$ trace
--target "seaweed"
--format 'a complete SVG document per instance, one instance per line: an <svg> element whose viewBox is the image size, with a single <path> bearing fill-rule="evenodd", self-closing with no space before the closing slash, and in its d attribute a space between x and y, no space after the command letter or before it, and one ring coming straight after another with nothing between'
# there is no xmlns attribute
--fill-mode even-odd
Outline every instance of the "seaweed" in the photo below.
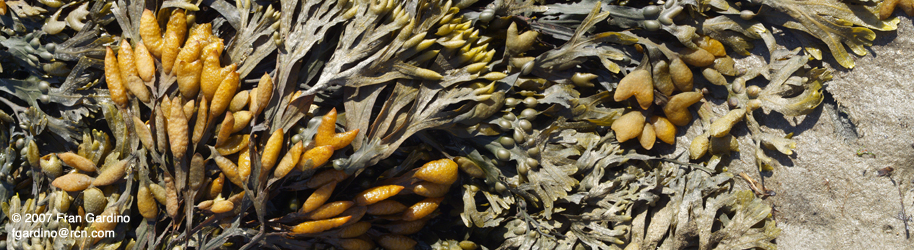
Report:
<svg viewBox="0 0 914 250"><path fill-rule="evenodd" d="M412 248L455 247L492 249L741 248L773 249L779 232L764 187L752 186L755 192L736 188L726 160L736 151L749 152L761 172L780 169L770 153L792 155L801 144L757 119L772 112L792 118L812 114L824 100L823 86L832 78L829 69L817 67L825 47L843 68L855 66L846 49L863 56L879 32L895 30L899 20L874 11L896 6L872 1L775 1L673 0L659 4L632 1L576 2L441 0L373 1L128 1L124 0L63 2L43 1L1 1L9 11L0 16L0 168L0 198L7 246L16 249L40 246L57 249L286 248ZM77 215L87 211L136 217L131 223L22 223L9 220L14 214ZM113 230L116 234L106 238L16 240L10 231L40 229ZM761 44L770 56L766 66L742 70L737 59L756 55ZM784 37L800 40L802 48L783 48ZM739 148L739 137L752 142L748 149Z"/></svg>
<svg viewBox="0 0 914 250"><path fill-rule="evenodd" d="M853 58L847 53L844 44L855 54L861 56L866 54L865 46L871 46L876 36L873 30L884 31L889 31L897 29L898 19L881 20L868 9L866 5L856 5L840 1L824 0L820 1L760 1L759 3L774 11L760 13L760 17L766 22L806 33L825 43L840 66L847 68L854 68ZM816 58L821 60L821 54ZM814 57L817 53L811 53Z"/></svg>

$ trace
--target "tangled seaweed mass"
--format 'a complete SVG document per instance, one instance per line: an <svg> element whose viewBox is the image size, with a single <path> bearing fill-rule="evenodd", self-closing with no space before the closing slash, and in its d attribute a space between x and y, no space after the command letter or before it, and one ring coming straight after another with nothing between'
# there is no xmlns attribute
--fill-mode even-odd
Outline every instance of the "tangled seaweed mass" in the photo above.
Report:
<svg viewBox="0 0 914 250"><path fill-rule="evenodd" d="M759 171L774 171L779 165L769 154L792 155L797 144L790 136L759 123L755 116L775 112L788 117L807 115L823 101L823 84L832 79L822 60L843 68L854 68L854 55L864 55L879 31L896 30L895 7L914 15L910 1L826 0L695 0L578 2L442 0L228 1L0 0L0 199L2 203L0 247L11 249L151 249L273 248L288 249L679 249L774 249L779 230L770 206L761 199L773 193L753 184L753 190L737 190L726 164L734 151L753 156ZM80 232L115 231L114 235L87 237L33 237L23 241L13 232L44 229ZM51 218L82 218L90 214L130 220L48 220L36 223L12 218L26 214ZM741 57L767 55L768 65L751 68L740 67ZM788 48L778 43L787 36L805 47ZM750 139L751 147L741 147L736 138Z"/></svg>

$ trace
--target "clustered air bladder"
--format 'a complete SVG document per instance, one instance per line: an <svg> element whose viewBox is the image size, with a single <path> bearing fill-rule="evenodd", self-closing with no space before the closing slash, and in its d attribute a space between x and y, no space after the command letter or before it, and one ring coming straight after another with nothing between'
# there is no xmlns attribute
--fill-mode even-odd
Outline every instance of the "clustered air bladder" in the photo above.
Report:
<svg viewBox="0 0 914 250"><path fill-rule="evenodd" d="M630 111L621 116L612 126L618 141L622 142L637 138L643 148L651 149L657 139L669 144L675 144L676 127L688 126L692 121L692 115L689 108L703 99L702 93L694 87L693 68L697 68L710 83L717 85L726 85L724 74L732 76L737 73L733 66L733 59L728 56L722 44L713 38L705 36L693 40L697 48L686 47L675 52L662 45L643 40L646 48L638 46L639 50L647 52L642 63L619 81L613 97L614 101L621 102L633 98L636 102L632 103ZM651 109L655 102L660 103L660 107ZM655 99L654 92L663 95Z"/></svg>
<svg viewBox="0 0 914 250"><path fill-rule="evenodd" d="M263 116L276 92L272 77L265 74L254 87L246 88L235 63L226 65L222 62L224 46L223 39L213 36L211 24L188 24L184 9L171 10L163 35L154 11L145 10L140 20L139 35L142 40L120 40L119 45L106 48L104 64L105 79L114 105L106 106L112 122L119 121L117 131L129 134L129 138L119 138L113 147L106 133L96 132L98 138L86 137L83 143L94 143L95 151L54 153L41 157L40 165L53 181L52 185L64 191L56 195L77 194L87 200L78 208L80 212L115 214L128 213L134 209L147 220L152 230L158 222L171 220L174 225L186 224L188 231L200 223L229 223L231 218L245 214L243 204L246 192L270 194L287 175L294 173L295 180L326 167L336 152L346 149L360 129L337 133L337 111L333 108L307 129L298 126L295 142L279 127L254 133L250 126L253 120ZM322 242L348 249L367 249L377 244L389 248L410 248L417 242L406 235L417 233L437 210L438 205L457 178L457 166L450 159L431 162L409 173L380 182L386 184L366 189L350 201L327 202L337 184L351 175L339 170L322 170L307 180L304 190L316 189L301 206L300 210L275 219L291 226L276 229L291 238L318 239ZM135 175L139 183L135 193L135 207L130 206L130 198L122 198L117 203L105 201L118 198L115 193L99 191L106 186L123 182L128 173L127 186L131 186ZM471 64L476 61L490 60L494 51L477 53L485 47L469 50L470 56L454 62ZM292 99L285 95L279 106L306 107L310 101ZM434 72L416 68L412 73L425 78L441 78ZM470 27L465 23L461 26L445 25L443 35ZM109 230L119 225L114 223L88 225L95 230ZM102 237L80 243L83 247L98 244ZM470 66L470 71L478 72L484 64ZM59 204L58 212L67 212L69 208ZM383 228L384 235L373 230L368 234L370 228ZM107 159L104 167L96 168L101 159ZM64 176L62 166L73 167ZM297 109L299 118L308 109ZM399 194L402 199L387 199ZM401 202L416 202L409 207Z"/></svg>
<svg viewBox="0 0 914 250"><path fill-rule="evenodd" d="M419 232L429 220L436 216L437 210L451 186L458 178L457 164L448 158L429 162L400 176L390 178L360 192L350 201L336 201L327 203L339 182L349 177L345 172L338 170L325 170L316 174L305 183L308 189L315 189L296 212L271 221L287 224L298 223L290 227L289 237L319 237L327 239L330 244L346 249L372 249L376 243L386 249L409 249L415 247L418 242L407 236ZM406 206L403 201L416 201L412 205Z"/></svg>

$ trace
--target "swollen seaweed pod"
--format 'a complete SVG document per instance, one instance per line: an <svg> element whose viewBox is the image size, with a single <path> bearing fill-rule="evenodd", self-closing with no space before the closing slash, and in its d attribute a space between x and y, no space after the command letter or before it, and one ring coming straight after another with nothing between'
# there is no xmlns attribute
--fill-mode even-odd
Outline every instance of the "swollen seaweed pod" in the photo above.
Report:
<svg viewBox="0 0 914 250"><path fill-rule="evenodd" d="M118 67L121 75L121 80L130 92L139 99L144 102L150 102L150 95L138 73L136 59L133 49L127 40L122 39L120 43L120 47L117 54Z"/></svg>
<svg viewBox="0 0 914 250"><path fill-rule="evenodd" d="M250 138L248 134L237 134L229 137L223 145L216 147L217 152L223 155L230 155L241 151L248 146L249 142L249 138Z"/></svg>
<svg viewBox="0 0 914 250"><path fill-rule="evenodd" d="M240 110L242 111L234 112L232 113L234 121L234 125L232 129L232 133L236 133L239 132L245 128L249 126L249 122L253 119L253 113L249 111L245 110Z"/></svg>
<svg viewBox="0 0 914 250"><path fill-rule="evenodd" d="M407 206L397 201L393 200L385 200L369 205L367 208L367 214L374 215L390 215L400 213L407 210Z"/></svg>
<svg viewBox="0 0 914 250"><path fill-rule="evenodd" d="M250 155L249 148L245 146L239 154L237 168L238 166L238 174L243 182L247 181L251 173L251 160Z"/></svg>
<svg viewBox="0 0 914 250"><path fill-rule="evenodd" d="M387 185L383 186L380 186L368 189L362 192L356 196L356 201L358 205L363 206L370 205L386 199L395 195L405 188L403 186L395 185Z"/></svg>
<svg viewBox="0 0 914 250"><path fill-rule="evenodd" d="M80 155L70 152L61 153L57 154L57 157L64 163L69 166L84 172L93 172L97 171L96 164L90 160Z"/></svg>
<svg viewBox="0 0 914 250"><path fill-rule="evenodd" d="M162 53L163 40L160 27L154 13L150 9L145 9L141 17L140 26L140 34L150 53L157 57L161 57Z"/></svg>
<svg viewBox="0 0 914 250"><path fill-rule="evenodd" d="M196 110L195 100L192 99L188 101L182 106L183 112L185 117L189 120L193 117L194 113Z"/></svg>
<svg viewBox="0 0 914 250"><path fill-rule="evenodd" d="M167 128L170 148L172 153L176 159L182 159L186 153L188 142L188 127L187 118L185 115L183 107L180 103L179 97L176 97L170 105L171 109L167 120L168 124Z"/></svg>
<svg viewBox="0 0 914 250"><path fill-rule="evenodd" d="M692 116L688 109L689 106L696 103L701 100L702 94L698 92L684 92L673 96L663 108L663 110L668 120L675 125L680 126L684 126L692 121Z"/></svg>
<svg viewBox="0 0 914 250"><path fill-rule="evenodd" d="M458 164L460 170L469 175L475 178L485 178L485 173L481 167L473 161L465 157L458 157L460 156L454 158L454 162Z"/></svg>
<svg viewBox="0 0 914 250"><path fill-rule="evenodd" d="M233 98L229 106L228 110L232 112L238 112L245 108L250 100L249 96L249 92L248 90L244 90L237 93Z"/></svg>
<svg viewBox="0 0 914 250"><path fill-rule="evenodd" d="M201 75L204 69L204 65L203 61L199 59L189 61L179 60L175 68L175 72L179 88L185 98L192 98L196 96L200 89Z"/></svg>
<svg viewBox="0 0 914 250"><path fill-rule="evenodd" d="M684 48L680 53L680 57L686 64L698 67L705 67L709 66L713 63L714 59L714 55L707 51L701 48L691 49L693 48Z"/></svg>
<svg viewBox="0 0 914 250"><path fill-rule="evenodd" d="M334 150L342 149L344 147L350 144L360 130L357 129L341 133L335 133L335 125L337 114L335 107L323 117L319 126L318 131L315 137L316 146L321 146L328 145L332 146Z"/></svg>
<svg viewBox="0 0 914 250"><path fill-rule="evenodd" d="M297 165L297 168L302 171L306 170L306 166L310 166L309 168L311 169L320 167L330 160L333 154L333 147L328 145L311 148L303 153L300 160ZM305 165L309 163L310 161L310 165Z"/></svg>
<svg viewBox="0 0 914 250"><path fill-rule="evenodd" d="M170 113L170 110L165 108L165 105L160 105L155 111L156 140L157 145L156 149L160 152L165 152L167 144L167 138L166 117L165 113ZM163 98L162 104L165 104L168 98Z"/></svg>
<svg viewBox="0 0 914 250"><path fill-rule="evenodd" d="M222 171L226 178L233 183L238 186L244 186L243 179L238 172L238 167L231 160L224 157L220 155L215 155L215 161L217 165Z"/></svg>
<svg viewBox="0 0 914 250"><path fill-rule="evenodd" d="M319 207L327 201L330 197L333 191L336 186L337 182L336 181L325 184L313 192L311 196L306 200L299 211L299 213L308 213Z"/></svg>
<svg viewBox="0 0 914 250"><path fill-rule="evenodd" d="M412 192L419 195L426 197L441 197L445 195L449 190L450 186L445 184L440 184L428 182L420 182L415 184L412 188Z"/></svg>
<svg viewBox="0 0 914 250"><path fill-rule="evenodd" d="M250 143L250 135L244 134L234 135L230 136L226 142L221 146L216 147L216 151L223 155L230 155L236 153L241 152L241 150L247 147L248 143Z"/></svg>
<svg viewBox="0 0 914 250"><path fill-rule="evenodd" d="M139 117L133 116L134 131L136 131L137 135L144 147L151 149L155 147L154 139L151 132L147 126Z"/></svg>
<svg viewBox="0 0 914 250"><path fill-rule="evenodd" d="M339 238L352 238L360 236L365 234L371 228L371 223L366 221L359 221L359 222L351 224L347 226L340 228L339 233Z"/></svg>
<svg viewBox="0 0 914 250"><path fill-rule="evenodd" d="M226 70L234 71L233 63L225 68L221 67L219 57L219 53L222 51L212 50L203 55L203 64L200 76L200 90L208 100L212 100L215 94L226 75L227 71Z"/></svg>
<svg viewBox="0 0 914 250"><path fill-rule="evenodd" d="M196 153L192 158L189 169L188 178L188 186L190 190L195 191L199 190L204 183L205 175L205 166L206 162L200 153Z"/></svg>
<svg viewBox="0 0 914 250"><path fill-rule="evenodd" d="M220 126L219 132L216 137L217 140L215 146L220 147L227 142L232 133L232 130L234 126L234 117L230 111L224 118Z"/></svg>
<svg viewBox="0 0 914 250"><path fill-rule="evenodd" d="M261 157L261 163L264 171L270 171L275 165L283 145L284 137L283 129L279 129L274 131L264 146L263 153Z"/></svg>
<svg viewBox="0 0 914 250"><path fill-rule="evenodd" d="M531 48L538 34L536 31L527 31L521 34L518 34L517 26L516 23L512 22L507 31L507 36L506 53L510 54L515 55L522 53Z"/></svg>
<svg viewBox="0 0 914 250"><path fill-rule="evenodd" d="M288 174L298 163L302 156L303 144L300 140L288 150L285 156L281 159L276 168L274 173L274 177L281 178Z"/></svg>
<svg viewBox="0 0 914 250"><path fill-rule="evenodd" d="M723 86L727 86L727 81L725 77L718 71L712 68L706 68L702 70L702 75L711 83L715 85Z"/></svg>
<svg viewBox="0 0 914 250"><path fill-rule="evenodd" d="M316 209L313 210L305 216L310 220L320 220L330 218L336 216L340 214L354 205L353 201L337 201L324 204Z"/></svg>
<svg viewBox="0 0 914 250"><path fill-rule="evenodd" d="M112 100L118 105L122 107L126 107L128 100L128 95L127 97L125 82L120 71L116 57L113 51L110 47L106 47L105 66L105 77Z"/></svg>
<svg viewBox="0 0 914 250"><path fill-rule="evenodd" d="M172 218L176 218L180 204L178 199L178 195L174 180L172 177L166 176L164 177L165 199L165 206L167 215Z"/></svg>
<svg viewBox="0 0 914 250"><path fill-rule="evenodd" d="M192 143L195 144L199 143L203 138L204 133L207 127L209 109L208 100L204 97L200 97L200 104L198 105L196 118L195 123L193 128Z"/></svg>
<svg viewBox="0 0 914 250"><path fill-rule="evenodd" d="M92 184L94 186L106 186L114 183L122 179L126 175L127 165L131 162L129 158L117 162L103 169L95 179Z"/></svg>
<svg viewBox="0 0 914 250"><path fill-rule="evenodd" d="M201 202L196 205L196 208L202 210L210 210L214 202L213 200L206 200Z"/></svg>
<svg viewBox="0 0 914 250"><path fill-rule="evenodd" d="M160 204L165 205L166 203L166 192L165 188L160 185L156 183L149 182L148 185L150 191L153 195L154 199Z"/></svg>
<svg viewBox="0 0 914 250"><path fill-rule="evenodd" d="M653 87L665 96L670 96L675 89L675 85L672 81L669 71L669 63L664 60L659 60L652 65Z"/></svg>
<svg viewBox="0 0 914 250"><path fill-rule="evenodd" d="M215 52L216 59L220 57L224 49L224 46L222 38L211 37L210 41L201 49L200 54L201 59L207 58L211 53ZM218 66L220 65L215 65Z"/></svg>
<svg viewBox="0 0 914 250"><path fill-rule="evenodd" d="M716 137L722 137L728 134L733 126L738 122L741 121L746 114L746 109L734 109L729 112L725 115L712 123L709 131L711 136Z"/></svg>
<svg viewBox="0 0 914 250"><path fill-rule="evenodd" d="M615 101L622 101L634 96L635 96L641 108L645 109L649 108L653 101L654 97L653 92L654 94L653 84L651 78L650 72L644 69L637 69L625 77L621 80L618 87L615 91L614 96Z"/></svg>
<svg viewBox="0 0 914 250"><path fill-rule="evenodd" d="M901 8L908 16L914 15L914 5L911 1L903 0L887 0L882 2L878 14L879 14L879 18L885 20L893 13L896 6Z"/></svg>
<svg viewBox="0 0 914 250"><path fill-rule="evenodd" d="M260 114L269 102L272 96L273 92L273 84L272 79L269 75L265 73L260 79L257 88L251 91L250 96L250 109L254 116Z"/></svg>
<svg viewBox="0 0 914 250"><path fill-rule="evenodd" d="M335 218L316 221L312 221L304 222L292 227L291 231L296 234L309 234L318 233L334 228L341 226L347 222L353 217L347 216L345 217L341 217Z"/></svg>
<svg viewBox="0 0 914 250"><path fill-rule="evenodd" d="M198 25L196 29L193 30L190 36L187 40L185 45L178 53L175 58L176 63L181 61L188 62L194 61L199 59L201 51L205 45L205 38L201 38L202 34L209 31L201 31L201 27L206 25ZM196 93L189 93L184 95L195 96Z"/></svg>
<svg viewBox="0 0 914 250"><path fill-rule="evenodd" d="M39 165L41 167L41 171L46 174L51 178L56 178L62 174L61 162L57 155L52 153L44 156L40 158Z"/></svg>
<svg viewBox="0 0 914 250"><path fill-rule="evenodd" d="M707 151L708 151L710 144L709 138L705 135L700 135L695 137L690 144L690 159L698 159L704 156Z"/></svg>
<svg viewBox="0 0 914 250"><path fill-rule="evenodd" d="M69 192L76 192L81 191L87 188L91 185L93 178L87 175L78 173L69 173L69 174L56 178L51 184L56 187Z"/></svg>
<svg viewBox="0 0 914 250"><path fill-rule="evenodd" d="M650 120L650 124L651 124L656 133L656 137L662 141L668 144L674 145L676 136L676 127L667 119L663 117L659 116L653 116Z"/></svg>
<svg viewBox="0 0 914 250"><path fill-rule="evenodd" d="M152 193L147 186L148 185L141 184L137 192L137 207L140 213L144 218L149 219L156 219L158 212L158 207L155 202Z"/></svg>
<svg viewBox="0 0 914 250"><path fill-rule="evenodd" d="M412 72L411 73L416 76L426 80L440 80L444 77L441 74L435 71L427 69L421 68L411 68Z"/></svg>
<svg viewBox="0 0 914 250"><path fill-rule="evenodd" d="M693 87L693 75L691 69L678 57L674 57L671 62L669 68L672 81L679 91L685 92L692 91Z"/></svg>
<svg viewBox="0 0 914 250"><path fill-rule="evenodd" d="M233 210L234 208L234 203L229 200L224 199L221 197L217 197L208 208L209 211L215 214L219 214L228 212Z"/></svg>
<svg viewBox="0 0 914 250"><path fill-rule="evenodd" d="M420 179L434 183L449 185L455 182L458 176L457 173L458 166L453 160L447 159L440 159L442 160L432 161L425 164L412 176Z"/></svg>
<svg viewBox="0 0 914 250"><path fill-rule="evenodd" d="M206 194L206 199L215 199L220 196L224 188L225 181L225 177L226 173L231 173L231 171L222 170L224 171L217 177L212 180L207 187ZM217 158L217 160L217 166L219 163Z"/></svg>
<svg viewBox="0 0 914 250"><path fill-rule="evenodd" d="M638 138L641 134L643 130L645 119L643 115L640 112L634 111L625 114L612 123L611 129L616 133L616 139L620 142L624 142L631 139Z"/></svg>
<svg viewBox="0 0 914 250"><path fill-rule="evenodd" d="M697 40L696 44L702 49L708 52L716 57L723 57L727 55L724 47L722 43L715 39L708 36L703 36L702 38Z"/></svg>
<svg viewBox="0 0 914 250"><path fill-rule="evenodd" d="M238 72L233 71L228 73L222 81L214 94L213 94L209 108L211 117L216 117L223 114L227 109L236 93L239 87L240 76Z"/></svg>
<svg viewBox="0 0 914 250"><path fill-rule="evenodd" d="M174 67L178 53L185 40L185 38L187 31L186 17L183 9L177 9L172 12L166 27L166 31L163 38L163 42L161 59L164 73L171 74L172 70Z"/></svg>
<svg viewBox="0 0 914 250"><path fill-rule="evenodd" d="M100 214L105 208L107 204L107 200L103 192L99 189L95 187L91 187L83 191L82 196L83 200L82 204L84 209L86 213L96 214Z"/></svg>
<svg viewBox="0 0 914 250"><path fill-rule="evenodd" d="M148 82L152 81L155 73L155 63L153 58L143 42L137 42L137 45L134 51L136 62L135 68L136 66L137 73L143 81Z"/></svg>
<svg viewBox="0 0 914 250"><path fill-rule="evenodd" d="M653 146L655 142L657 137L654 128L651 124L652 123L645 123L643 127L643 129L640 135L639 136L639 143L641 144L642 148L650 150Z"/></svg>
<svg viewBox="0 0 914 250"><path fill-rule="evenodd" d="M439 203L444 199L440 197L438 198L427 198L411 206L405 211L404 210L402 219L405 221L412 221L424 218L433 212L439 207Z"/></svg>

